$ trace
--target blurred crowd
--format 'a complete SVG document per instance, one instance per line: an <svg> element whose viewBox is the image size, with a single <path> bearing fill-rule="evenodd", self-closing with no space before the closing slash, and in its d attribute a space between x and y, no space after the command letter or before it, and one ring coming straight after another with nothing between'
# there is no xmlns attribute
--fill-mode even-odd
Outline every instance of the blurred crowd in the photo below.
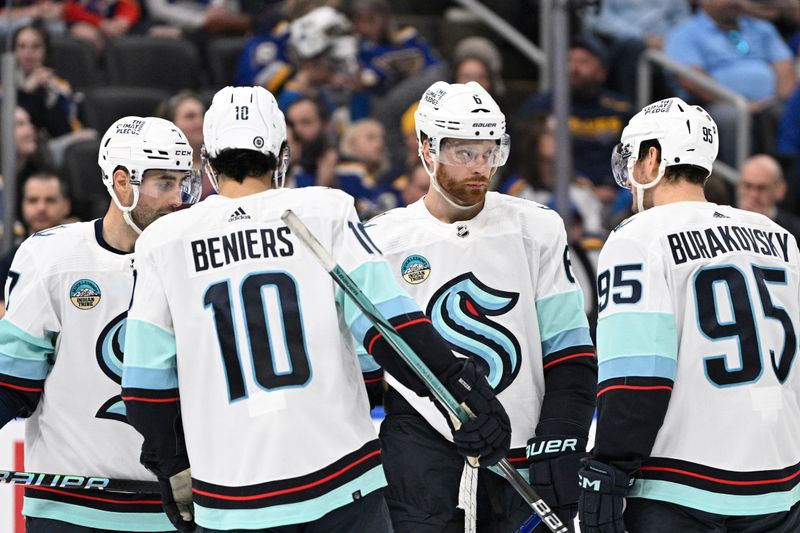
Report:
<svg viewBox="0 0 800 533"><path fill-rule="evenodd" d="M201 169L202 117L212 95L224 85L262 85L275 94L289 125L291 161L287 184L293 187L316 185L340 188L353 196L362 219L415 201L426 193L430 180L418 160L413 104L434 80L477 81L498 100L510 123L512 145L510 162L494 176L494 189L552 206L555 181L554 160L558 150L572 149L574 176L569 191L571 205L570 240L592 279L593 255L616 224L630 213L630 194L614 185L609 164L610 152L635 109L637 65L643 51L657 48L675 61L708 76L747 99L753 130L751 156L741 168L738 184L712 176L706 189L710 199L765 213L800 237L797 160L800 155L800 90L796 81L800 40L800 0L603 0L599 6L576 12L568 56L571 147L558 147L554 139L553 93L537 90L538 72L477 18L447 0L63 0L14 0L12 8L0 10L0 32L9 37L17 63L16 153L20 223L14 230L20 237L63 220L96 218L107 203L96 163L99 134L123 114L156 115L175 121L194 147L195 167ZM653 100L675 95L705 107L720 125L720 160L735 166L736 108L688 79L655 69ZM534 41L538 39L539 0L484 1ZM44 215L31 208L38 202ZM214 194L207 182L204 194Z"/></svg>

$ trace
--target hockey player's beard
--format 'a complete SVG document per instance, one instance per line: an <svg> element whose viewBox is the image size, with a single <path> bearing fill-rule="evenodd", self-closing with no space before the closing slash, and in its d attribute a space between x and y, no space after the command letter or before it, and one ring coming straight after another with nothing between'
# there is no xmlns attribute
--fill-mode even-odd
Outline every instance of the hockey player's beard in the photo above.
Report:
<svg viewBox="0 0 800 533"><path fill-rule="evenodd" d="M172 212L176 209L169 207L158 210L140 205L130 213L133 221L140 230L143 230L159 218Z"/></svg>
<svg viewBox="0 0 800 533"><path fill-rule="evenodd" d="M440 165L437 170L436 177L440 187L457 203L466 206L472 206L483 202L490 183L490 175L482 173L478 171L474 171L468 178L454 179L449 176L445 165Z"/></svg>

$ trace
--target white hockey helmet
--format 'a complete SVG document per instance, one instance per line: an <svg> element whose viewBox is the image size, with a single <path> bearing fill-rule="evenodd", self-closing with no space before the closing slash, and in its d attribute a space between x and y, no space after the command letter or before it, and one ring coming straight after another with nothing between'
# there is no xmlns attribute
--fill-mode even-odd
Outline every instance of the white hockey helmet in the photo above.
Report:
<svg viewBox="0 0 800 533"><path fill-rule="evenodd" d="M420 156L427 170L431 173L422 155L422 147L425 140L429 141L429 153L435 161L451 164L468 164L472 161L455 159L442 150L442 141L446 139L485 140L495 140L496 146L489 157L484 159L483 166L494 168L504 165L508 157L510 146L510 137L506 132L506 123L505 116L490 94L476 82L472 81L465 84L452 84L442 81L437 81L426 90L415 113L415 124Z"/></svg>
<svg viewBox="0 0 800 533"><path fill-rule="evenodd" d="M220 152L226 149L238 149L251 150L276 157L277 168L274 174L275 181L282 187L289 156L288 151L286 124L283 112L279 109L274 96L263 87L237 87L227 86L216 93L209 108L205 114L203 129L204 138L203 153L207 172L216 190L217 186L217 173L211 168L208 159L218 156Z"/></svg>
<svg viewBox="0 0 800 533"><path fill-rule="evenodd" d="M639 188L651 188L659 181L667 167L679 165L691 165L704 169L710 176L719 148L719 138L716 123L702 107L689 105L680 98L674 97L656 102L645 107L631 119L622 132L621 141L612 151L612 170L616 181L620 186L628 188L628 182ZM656 180L644 185L636 182L633 176L633 166L637 160L641 144L649 140L656 140L660 143L661 157L659 174Z"/></svg>
<svg viewBox="0 0 800 533"><path fill-rule="evenodd" d="M290 52L300 59L307 59L316 57L331 51L348 50L354 54L354 50L339 42L344 38L354 39L351 34L351 25L349 20L344 14L329 6L322 6L315 9L291 22L290 26L289 47Z"/></svg>
<svg viewBox="0 0 800 533"><path fill-rule="evenodd" d="M184 172L185 176L180 184L182 203L193 204L199 200L202 189L202 181L199 171L192 169L193 159L193 151L182 131L170 121L155 117L126 116L116 121L105 133L101 141L98 157L98 163L102 172L102 180L116 205L122 210L124 219L138 234L142 232L129 216L139 202L140 188L145 172L149 170L167 170ZM131 206L123 206L113 189L113 173L119 167L123 167L127 170L134 194Z"/></svg>

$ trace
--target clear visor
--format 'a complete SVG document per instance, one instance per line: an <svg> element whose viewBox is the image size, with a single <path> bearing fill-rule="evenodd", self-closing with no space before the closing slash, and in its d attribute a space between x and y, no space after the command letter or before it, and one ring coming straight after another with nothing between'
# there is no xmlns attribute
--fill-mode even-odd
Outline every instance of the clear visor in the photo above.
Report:
<svg viewBox="0 0 800 533"><path fill-rule="evenodd" d="M199 170L193 169L188 171L171 169L148 169L144 174L142 182L139 186L139 195L153 197L162 199L166 196L170 196L172 201L177 204L190 205L197 203L201 199L202 189L202 176Z"/></svg>
<svg viewBox="0 0 800 533"><path fill-rule="evenodd" d="M496 168L504 165L507 161L510 149L510 138L509 134L504 134L500 140L443 139L439 151L435 158L439 163L447 165L476 167L481 168Z"/></svg>
<svg viewBox="0 0 800 533"><path fill-rule="evenodd" d="M630 166L635 160L632 156L632 150L631 143L619 143L612 149L611 162L612 172L616 182L620 187L629 188L630 172Z"/></svg>

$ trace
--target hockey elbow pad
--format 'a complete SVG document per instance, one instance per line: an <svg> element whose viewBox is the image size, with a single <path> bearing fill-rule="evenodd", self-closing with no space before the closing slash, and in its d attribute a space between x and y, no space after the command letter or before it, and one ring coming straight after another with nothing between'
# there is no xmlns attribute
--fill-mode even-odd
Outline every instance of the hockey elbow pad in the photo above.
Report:
<svg viewBox="0 0 800 533"><path fill-rule="evenodd" d="M459 403L465 403L476 417L464 423L453 434L454 443L459 453L465 457L479 457L481 466L487 467L495 464L507 455L511 439L511 428L508 416L485 377L483 372L471 358L456 360L440 377L441 380Z"/></svg>

